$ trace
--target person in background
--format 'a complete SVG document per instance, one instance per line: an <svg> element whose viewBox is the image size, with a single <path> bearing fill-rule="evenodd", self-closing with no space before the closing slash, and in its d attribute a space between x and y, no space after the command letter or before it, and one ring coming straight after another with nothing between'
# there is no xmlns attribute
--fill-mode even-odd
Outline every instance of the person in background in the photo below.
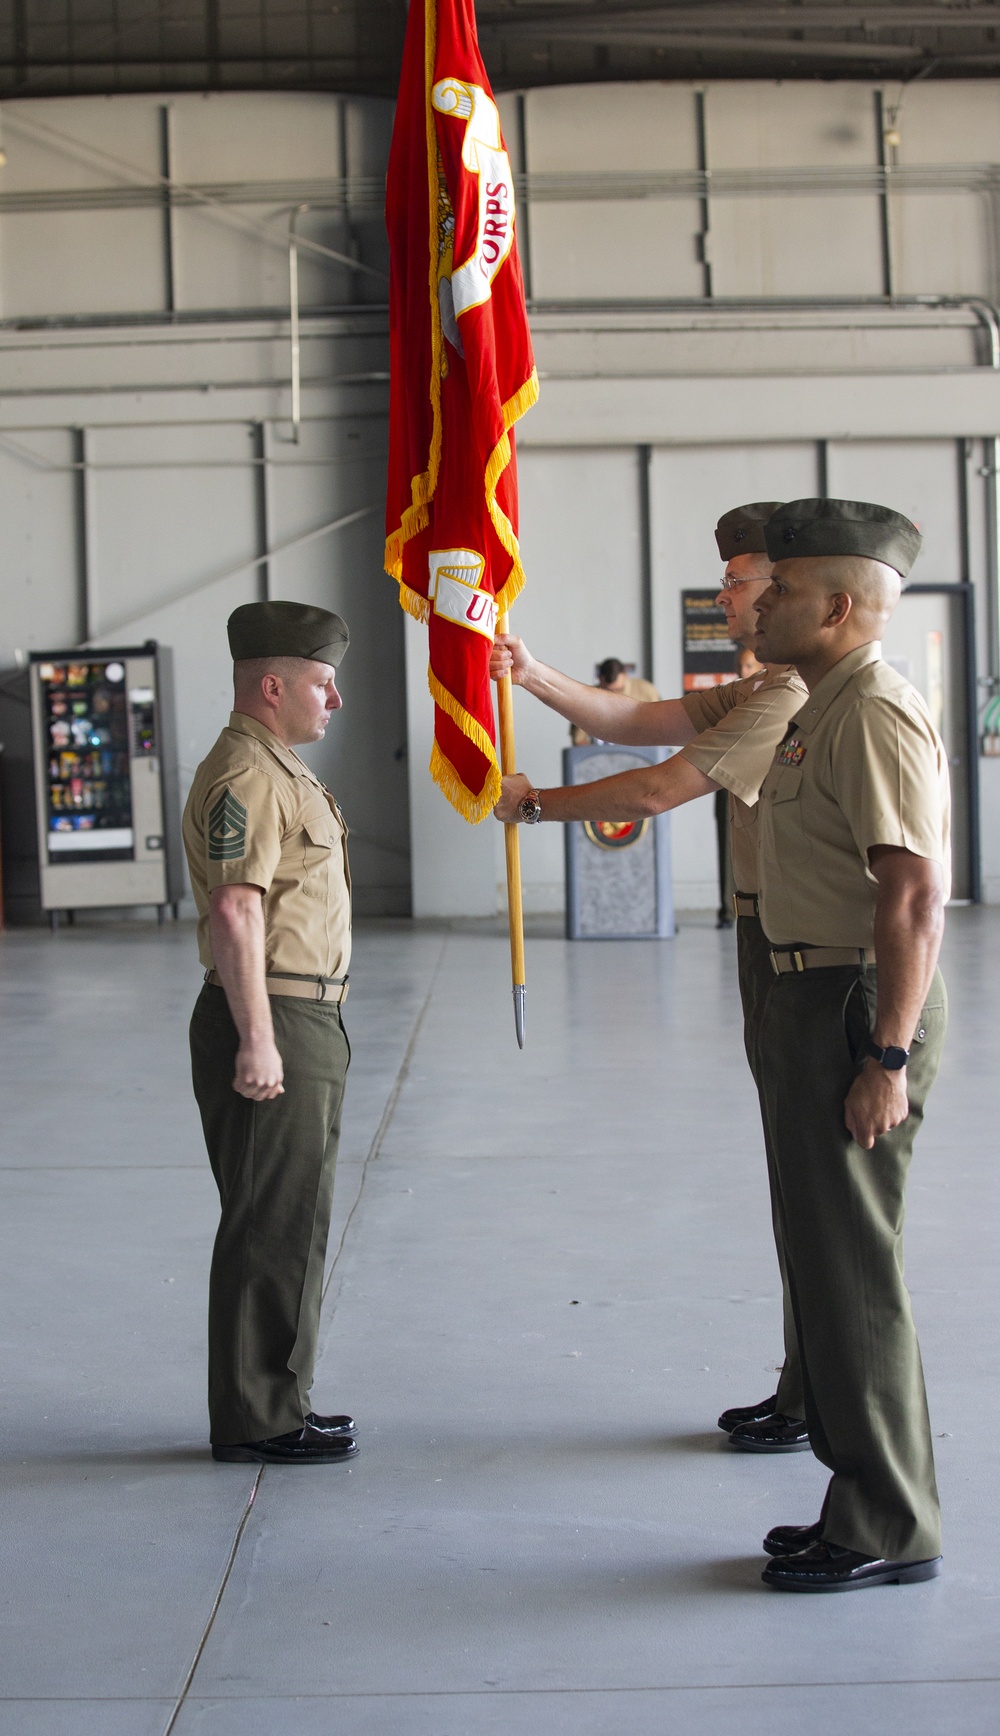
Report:
<svg viewBox="0 0 1000 1736"><path fill-rule="evenodd" d="M625 665L620 659L611 657L604 660L597 668L598 686L602 691L621 695L632 700L647 702L659 701L660 695L652 682L630 673L632 666ZM593 738L574 724L570 730L572 745L577 746L590 745Z"/></svg>

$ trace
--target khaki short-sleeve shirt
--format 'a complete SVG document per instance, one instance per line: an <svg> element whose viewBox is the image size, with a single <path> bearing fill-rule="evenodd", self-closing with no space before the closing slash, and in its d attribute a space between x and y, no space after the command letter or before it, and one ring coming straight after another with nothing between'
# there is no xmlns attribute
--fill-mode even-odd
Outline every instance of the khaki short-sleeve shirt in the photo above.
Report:
<svg viewBox="0 0 1000 1736"><path fill-rule="evenodd" d="M335 800L295 752L254 719L235 712L195 775L183 818L184 843L199 917L199 956L206 969L213 968L208 919L210 891L227 884L251 884L262 890L265 927L265 966L267 973L338 978L348 973L351 947L351 902L346 827Z"/></svg>
<svg viewBox="0 0 1000 1736"><path fill-rule="evenodd" d="M869 868L868 850L880 845L899 847L942 865L946 899L950 891L950 786L945 752L920 693L881 659L881 645L874 643L853 650L822 678L790 725L761 790L759 830L761 921L772 945L873 946L877 883Z"/></svg>
<svg viewBox="0 0 1000 1736"><path fill-rule="evenodd" d="M729 793L730 835L735 883L739 892L758 892L757 843L758 794L789 721L807 697L807 688L793 670L779 669L758 676L685 694L681 703L700 734L681 749L682 756Z"/></svg>

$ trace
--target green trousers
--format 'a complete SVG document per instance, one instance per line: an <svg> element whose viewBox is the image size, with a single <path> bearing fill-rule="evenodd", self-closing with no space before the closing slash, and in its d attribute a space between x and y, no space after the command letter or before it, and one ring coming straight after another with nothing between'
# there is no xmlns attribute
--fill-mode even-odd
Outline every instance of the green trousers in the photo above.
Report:
<svg viewBox="0 0 1000 1736"><path fill-rule="evenodd" d="M739 916L737 922L738 974L744 1017L744 1041L749 1065L760 1096L761 1086L759 1046L762 1017L768 991L775 978L770 959L770 945L756 916ZM778 1383L776 1409L790 1418L801 1419L806 1414L797 1334L788 1283L777 1198L775 1164L761 1097L761 1110L774 1235L782 1288L784 1360Z"/></svg>
<svg viewBox="0 0 1000 1736"><path fill-rule="evenodd" d="M238 1037L223 989L205 984L195 1005L190 1029L193 1081L211 1165L220 1194L221 1217L213 1251L209 1296L209 1405L212 1443L226 1445L269 1438L303 1427L315 1358L343 1094L350 1052L339 1008L288 997L271 997L275 1038L284 1066L284 1094L268 1102L252 1102L233 1089Z"/></svg>
<svg viewBox="0 0 1000 1736"><path fill-rule="evenodd" d="M802 1361L805 1410L813 1452L833 1472L822 1511L826 1540L875 1557L918 1561L940 1553L940 1515L920 1354L903 1269L902 1239L906 1177L927 1094L936 1075L947 1022L945 986L937 972L919 1023L907 1072L910 1112L905 1122L864 1151L851 1137L844 1122L844 1101L875 1023L876 971L849 966L780 976L769 985L760 1028L761 1086L774 1164L781 1236Z"/></svg>

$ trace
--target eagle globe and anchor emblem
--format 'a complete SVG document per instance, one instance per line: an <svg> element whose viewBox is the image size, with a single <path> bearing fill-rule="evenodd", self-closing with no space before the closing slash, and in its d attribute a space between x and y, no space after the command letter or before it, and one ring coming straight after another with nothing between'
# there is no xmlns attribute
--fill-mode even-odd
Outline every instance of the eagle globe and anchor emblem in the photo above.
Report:
<svg viewBox="0 0 1000 1736"><path fill-rule="evenodd" d="M645 834L650 823L648 817L639 820L623 821L583 821L583 830L592 843L603 849L610 850L618 850L630 847L638 842Z"/></svg>

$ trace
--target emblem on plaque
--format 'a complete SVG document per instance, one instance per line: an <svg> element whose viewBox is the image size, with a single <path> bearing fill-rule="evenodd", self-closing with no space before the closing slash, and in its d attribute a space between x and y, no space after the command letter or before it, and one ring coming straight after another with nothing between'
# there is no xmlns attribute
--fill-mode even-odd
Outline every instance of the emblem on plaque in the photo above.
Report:
<svg viewBox="0 0 1000 1736"><path fill-rule="evenodd" d="M616 850L632 846L644 836L649 826L649 817L641 820L625 821L583 821L583 829L588 838L596 845L604 849Z"/></svg>

